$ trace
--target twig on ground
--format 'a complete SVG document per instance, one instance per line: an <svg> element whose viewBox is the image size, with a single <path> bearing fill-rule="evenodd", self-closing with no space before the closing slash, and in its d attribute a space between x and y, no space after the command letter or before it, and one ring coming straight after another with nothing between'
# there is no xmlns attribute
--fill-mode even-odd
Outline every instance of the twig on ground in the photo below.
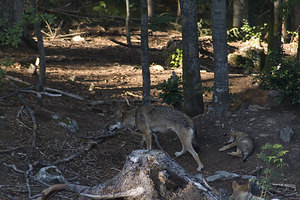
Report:
<svg viewBox="0 0 300 200"><path fill-rule="evenodd" d="M89 143L87 147L80 151L75 153L75 154L72 155L67 157L67 158L55 161L53 164L54 165L56 165L71 161L72 160L77 157L82 155L87 152L94 146L98 143L94 141L90 143Z"/></svg>
<svg viewBox="0 0 300 200"><path fill-rule="evenodd" d="M1 149L0 154L5 153L10 153L18 149L24 147L22 146L18 147L14 147L10 149L2 150Z"/></svg>
<svg viewBox="0 0 300 200"><path fill-rule="evenodd" d="M84 98L78 95L66 92L60 90L47 87L43 88L47 91L56 92L60 94L62 94L79 100L84 100Z"/></svg>
<svg viewBox="0 0 300 200"><path fill-rule="evenodd" d="M28 112L31 118L33 125L33 130L36 130L37 128L37 124L36 119L34 115L32 110L27 104L20 93L18 93L18 97L20 101Z"/></svg>

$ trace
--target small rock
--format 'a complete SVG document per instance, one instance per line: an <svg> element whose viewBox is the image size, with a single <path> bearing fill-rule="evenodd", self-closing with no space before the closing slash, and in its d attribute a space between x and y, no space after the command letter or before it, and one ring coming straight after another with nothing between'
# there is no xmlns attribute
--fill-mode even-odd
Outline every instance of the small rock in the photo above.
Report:
<svg viewBox="0 0 300 200"><path fill-rule="evenodd" d="M151 69L160 71L164 71L164 68L160 65L154 65L150 67L152 68Z"/></svg>
<svg viewBox="0 0 300 200"><path fill-rule="evenodd" d="M256 112L262 110L266 110L266 108L262 106L258 105L249 105L248 110Z"/></svg>
<svg viewBox="0 0 300 200"><path fill-rule="evenodd" d="M52 118L58 121L58 124L63 127L70 131L70 132L75 133L76 133L78 129L79 131L79 126L77 122L74 120L67 117L62 116L56 114L52 115Z"/></svg>
<svg viewBox="0 0 300 200"><path fill-rule="evenodd" d="M38 173L34 176L34 179L37 180L47 183L53 182L56 183L63 183L67 182L65 178L62 175L62 173L56 166L52 165L53 166L49 166L41 168Z"/></svg>
<svg viewBox="0 0 300 200"><path fill-rule="evenodd" d="M268 104L270 107L274 107L279 105L281 101L282 97L282 96L278 91L272 90L268 93Z"/></svg>
<svg viewBox="0 0 300 200"><path fill-rule="evenodd" d="M290 127L286 127L280 130L280 138L285 142L290 142L291 138L294 133L293 129L290 128Z"/></svg>
<svg viewBox="0 0 300 200"><path fill-rule="evenodd" d="M72 41L77 42L81 42L85 40L83 37L79 36L74 36L72 39Z"/></svg>

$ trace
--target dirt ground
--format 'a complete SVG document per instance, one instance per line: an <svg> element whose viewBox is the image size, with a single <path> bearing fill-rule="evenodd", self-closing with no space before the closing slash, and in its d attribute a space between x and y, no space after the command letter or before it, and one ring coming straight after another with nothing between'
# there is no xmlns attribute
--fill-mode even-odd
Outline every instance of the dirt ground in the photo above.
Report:
<svg viewBox="0 0 300 200"><path fill-rule="evenodd" d="M28 199L32 197L37 198L41 192L46 186L33 180L32 175L36 175L40 168L53 164L60 160L64 160L56 165L66 179L72 183L91 186L101 183L113 177L121 170L127 156L134 150L146 147L140 145L141 137L126 130L120 131L115 136L97 140L97 136L107 133L107 127L116 122L115 109L118 105L125 105L127 100L133 105L141 104L142 90L142 73L140 65L139 37L138 33L133 33L132 41L135 46L130 49L113 41L126 42L124 30L112 29L105 32L98 30L92 34L82 35L85 41L75 42L69 38L52 40L45 38L45 42L47 58L47 87L58 89L65 92L79 95L85 99L80 100L64 95L60 97L45 97L40 101L34 93L20 92L21 87L28 89L28 85L21 84L10 79L1 85L0 96L0 199ZM236 73L242 70L230 66L230 92L236 96L232 117L218 119L209 115L205 115L195 119L201 144L199 155L204 167L202 174L206 177L212 175L217 171L233 172L241 175L249 174L259 166L267 166L255 157L260 151L260 147L268 142L273 144L280 143L289 151L285 158L288 167L277 169L280 176L274 183L293 184L297 186L297 191L285 187L276 189L286 196L280 199L300 199L299 193L300 183L300 138L299 133L300 127L299 108L288 106L280 106L272 109L264 107L267 103L267 92L259 90L252 82L253 76L248 74ZM30 74L27 70L30 64L35 62L37 52L29 49L22 44L18 49L0 47L0 58L7 56L13 58L16 63L7 69L7 75L17 78L34 85L37 80L36 76ZM247 133L254 139L255 149L246 162L218 150L227 139L223 135L233 128ZM175 158L174 153L181 148L180 142L173 133L158 135L160 143L164 150L190 173L197 174L197 166L191 155L187 154L179 158ZM150 62L164 66L164 48L169 40L181 38L179 32L172 31L168 32L155 32L149 37L150 57ZM151 68L152 99L154 104L159 104L158 92L155 86L170 77L172 69L159 70ZM212 58L208 56L201 56L201 64L209 70L201 72L201 77L204 85L212 86L213 82L212 64ZM53 113L76 120L79 126L79 131L73 133L62 127L52 117ZM31 117L24 110L16 91L20 93L27 104L32 110L38 125L37 131L33 131ZM232 193L231 185L232 179L215 181L209 183L212 187L227 189L228 195ZM290 143L285 143L279 138L280 129L289 127L295 132ZM75 194L61 192L52 199L78 199ZM205 100L206 109L211 103L211 95L206 95ZM231 43L237 50L245 44L239 43ZM94 101L104 101L100 104L90 105ZM65 158L78 154L79 156L69 160ZM211 52L211 43L204 47ZM174 71L180 76L181 67ZM246 180L237 179L240 184ZM94 88L89 90L92 83Z"/></svg>

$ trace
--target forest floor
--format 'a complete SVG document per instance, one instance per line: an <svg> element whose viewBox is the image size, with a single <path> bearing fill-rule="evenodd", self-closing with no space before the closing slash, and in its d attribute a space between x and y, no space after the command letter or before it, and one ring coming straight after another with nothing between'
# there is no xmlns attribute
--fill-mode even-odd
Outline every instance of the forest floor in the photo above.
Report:
<svg viewBox="0 0 300 200"><path fill-rule="evenodd" d="M28 199L33 196L37 197L46 186L33 180L32 175L36 175L41 168L50 165L55 164L69 182L91 186L104 182L115 176L122 168L126 158L133 150L146 148L140 145L141 137L126 130L119 131L117 135L103 139L96 139L102 134L106 134L108 127L116 122L115 110L118 105L126 105L126 99L133 105L140 105L142 96L142 72L140 64L140 51L138 47L140 39L138 32L133 32L132 38L133 48L129 48L119 43L126 43L125 30L117 28L104 31L101 27L95 27L92 34L83 34L84 40L76 42L70 38L54 39L45 38L47 61L47 87L78 95L85 99L80 100L64 95L60 97L46 97L41 100L37 98L36 94L21 92L21 87L30 90L27 86L11 79L1 85L0 102L0 199ZM253 83L253 75L245 73L240 69L229 65L230 91L236 98L231 116L226 118L216 118L208 114L194 119L197 126L200 142L200 149L199 156L204 166L201 173L206 177L213 175L217 171L224 171L236 173L240 175L247 175L259 166L267 167L263 162L257 159L256 155L261 151L260 147L268 142L272 144L279 143L290 152L285 156L285 161L289 166L277 169L279 177L271 183L292 184L297 186L298 197L294 190L287 187L278 188L285 196L280 199L300 199L299 193L300 183L300 126L299 109L291 106L279 106L271 109L267 105L267 91L262 91ZM0 47L0 58L11 57L16 63L7 69L7 75L35 85L38 78L28 72L29 64L34 63L38 54L22 44L19 48ZM254 151L246 162L217 150L228 140L222 135L232 129L248 133L254 141L255 146ZM155 32L149 36L150 62L159 65L165 66L164 48L171 39L180 39L180 33L175 31ZM197 165L189 153L177 159L173 154L181 148L180 143L175 134L158 134L160 143L164 150L184 168L192 174L197 174ZM173 70L169 68L162 70L151 68L151 79L153 104L159 104L158 90L154 86L170 77ZM202 85L213 86L213 61L209 55L203 55L200 60L206 71L201 71ZM53 113L76 120L80 129L74 133L59 125L57 121L52 118ZM232 193L231 183L233 179L219 180L209 183L212 187L227 189L228 195ZM36 132L32 128L32 120L23 108L20 99L19 93L32 110L38 126ZM281 128L291 127L294 131L291 142L285 143L279 137ZM52 199L77 199L76 193L61 192ZM202 40L203 47L207 52L212 52L211 40L207 37ZM238 51L248 43L228 43L234 51ZM212 103L211 95L206 95L204 99L206 108ZM181 75L182 69L177 67L176 74ZM94 101L104 102L96 105L90 105ZM240 183L246 182L242 179L236 180ZM89 90L92 83L94 88ZM74 155L73 159L66 159Z"/></svg>

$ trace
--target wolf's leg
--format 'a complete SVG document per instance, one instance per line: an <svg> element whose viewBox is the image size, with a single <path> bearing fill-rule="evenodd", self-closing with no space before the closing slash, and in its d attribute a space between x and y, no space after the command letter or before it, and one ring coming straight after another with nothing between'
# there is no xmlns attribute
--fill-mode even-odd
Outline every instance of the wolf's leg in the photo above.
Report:
<svg viewBox="0 0 300 200"><path fill-rule="evenodd" d="M223 147L218 150L220 151L225 151L232 148L236 146L238 144L235 142L233 142L225 146L223 146Z"/></svg>
<svg viewBox="0 0 300 200"><path fill-rule="evenodd" d="M184 130L186 131L184 135L179 135L179 138L182 144L182 151L180 152L176 152L175 154L177 157L182 155L183 154L187 151L192 155L196 162L197 162L198 166L197 170L199 171L203 168L203 164L202 164L198 155L194 149L192 145L193 134L194 134L192 130L188 130L190 131Z"/></svg>
<svg viewBox="0 0 300 200"><path fill-rule="evenodd" d="M198 155L195 151L192 146L188 149L188 151L193 157L197 163L198 165L197 171L202 171L200 170L204 167L200 160L199 156Z"/></svg>
<svg viewBox="0 0 300 200"><path fill-rule="evenodd" d="M152 148L152 135L151 130L147 129L144 133L145 134L146 146L148 150L151 150Z"/></svg>
<svg viewBox="0 0 300 200"><path fill-rule="evenodd" d="M179 152L175 152L175 156L178 157L182 156L187 150L186 149L184 145L182 143L182 150Z"/></svg>
<svg viewBox="0 0 300 200"><path fill-rule="evenodd" d="M155 140L156 145L158 146L160 150L164 150L163 149L158 140L158 137L156 133L154 132L152 132L152 134Z"/></svg>
<svg viewBox="0 0 300 200"><path fill-rule="evenodd" d="M243 157L242 151L238 148L237 148L236 152L231 152L227 154L238 157Z"/></svg>

